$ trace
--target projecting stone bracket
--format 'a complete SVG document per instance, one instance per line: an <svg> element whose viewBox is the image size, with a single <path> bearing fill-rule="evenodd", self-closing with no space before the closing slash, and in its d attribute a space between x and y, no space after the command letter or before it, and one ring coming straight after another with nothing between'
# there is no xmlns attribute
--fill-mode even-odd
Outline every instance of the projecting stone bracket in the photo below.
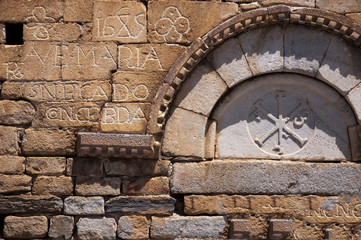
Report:
<svg viewBox="0 0 361 240"><path fill-rule="evenodd" d="M76 146L78 156L99 157L112 157L135 158L156 158L158 155L159 144L154 140L153 136L149 135L126 134L108 133L87 133L78 133L77 142L77 148Z"/></svg>

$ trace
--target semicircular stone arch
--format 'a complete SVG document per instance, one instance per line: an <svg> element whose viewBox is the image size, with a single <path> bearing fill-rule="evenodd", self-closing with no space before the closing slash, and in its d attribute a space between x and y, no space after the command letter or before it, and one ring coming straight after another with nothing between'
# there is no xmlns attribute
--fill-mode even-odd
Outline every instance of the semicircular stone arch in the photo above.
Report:
<svg viewBox="0 0 361 240"><path fill-rule="evenodd" d="M359 30L351 28L352 23L340 18L338 22L329 20L325 14L318 12L318 19L307 17L289 8L279 7L273 15L271 9L263 10L268 13L254 18L248 24L257 26L257 21L280 23L265 27L251 27L246 31L237 34L225 31L226 27L221 25L218 29L208 34L208 43L206 38L195 43L187 50L193 53L179 71L174 67L165 79L167 83L158 93L157 98L163 97L162 102L155 105L148 130L156 135L165 124L162 151L163 155L203 158L250 158L324 160L351 160L351 155L348 128L361 123L361 69L357 66L361 61L361 51L359 47ZM245 135L238 133L239 141L232 140L232 134L224 135L228 119L235 115L234 105L249 101L245 113L234 122L243 122ZM327 26L338 26L331 28L335 34L315 28L291 23L297 20L316 26L324 26L326 18ZM249 154L237 151L241 144L255 154ZM328 146L324 152L317 152L313 146ZM252 111L258 111L259 115L251 120ZM284 101L286 107L280 112L280 101ZM227 118L224 109L230 109ZM242 25L247 24L247 20L241 20ZM233 23L233 29L235 33L237 24ZM253 82L258 82L258 89L254 86ZM229 145L226 152L222 146ZM320 16L326 16L321 23ZM292 115L292 121L285 119ZM181 57L178 62L186 61ZM276 99L284 94L281 100ZM213 44L213 50L208 47ZM262 130L257 130L260 125ZM195 58L194 52L199 58Z"/></svg>

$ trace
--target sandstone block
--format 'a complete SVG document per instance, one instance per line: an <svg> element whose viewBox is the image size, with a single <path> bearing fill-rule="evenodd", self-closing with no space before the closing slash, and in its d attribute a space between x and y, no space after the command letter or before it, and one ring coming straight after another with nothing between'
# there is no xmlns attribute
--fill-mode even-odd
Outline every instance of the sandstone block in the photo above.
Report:
<svg viewBox="0 0 361 240"><path fill-rule="evenodd" d="M292 229L293 221L290 219L271 219L270 221L269 238L272 240L276 240L282 238L284 239L288 237L292 234Z"/></svg>
<svg viewBox="0 0 361 240"><path fill-rule="evenodd" d="M81 34L81 26L77 24L73 23L28 23L24 25L23 39L26 41L63 41L70 42L79 41Z"/></svg>
<svg viewBox="0 0 361 240"><path fill-rule="evenodd" d="M151 176L158 175L168 175L169 170L170 172L171 162L167 160L149 161L148 159L147 164L141 164L141 171L142 175L153 175Z"/></svg>
<svg viewBox="0 0 361 240"><path fill-rule="evenodd" d="M56 80L61 79L62 50L60 43L54 42L26 41L22 47L22 52L20 61L11 63L9 63L7 69L9 80Z"/></svg>
<svg viewBox="0 0 361 240"><path fill-rule="evenodd" d="M16 238L27 239L42 238L46 237L48 230L48 219L44 216L21 217L7 216L4 222L4 238Z"/></svg>
<svg viewBox="0 0 361 240"><path fill-rule="evenodd" d="M79 0L75 1L71 0L65 0L64 19L64 21L69 22L88 22L92 21L93 7L94 2L93 1L83 0Z"/></svg>
<svg viewBox="0 0 361 240"><path fill-rule="evenodd" d="M50 2L46 0L38 0L27 2L20 0L5 0L0 2L0 9L4 10L0 16L0 22L57 22L62 16L63 18L64 5L63 1L59 0L52 1Z"/></svg>
<svg viewBox="0 0 361 240"><path fill-rule="evenodd" d="M65 173L66 158L64 157L28 157L26 163L26 173L30 175L61 175Z"/></svg>
<svg viewBox="0 0 361 240"><path fill-rule="evenodd" d="M112 90L109 81L33 81L15 81L7 81L2 86L1 96L6 99L19 99L24 98L34 103L45 102L89 102L110 101Z"/></svg>
<svg viewBox="0 0 361 240"><path fill-rule="evenodd" d="M74 217L61 215L59 215L51 218L50 220L49 237L53 238L62 239L69 239L71 238L73 234L74 224Z"/></svg>
<svg viewBox="0 0 361 240"><path fill-rule="evenodd" d="M361 170L358 165L352 164L312 163L280 162L268 161L214 161L205 163L175 163L173 166L173 175L171 179L171 193L228 193L232 194L237 193L254 194L288 194L292 193L299 194L327 194L331 195L344 194L358 194L361 176Z"/></svg>
<svg viewBox="0 0 361 240"><path fill-rule="evenodd" d="M240 35L239 36L240 43L251 70L253 74L265 73L283 70L283 31L282 27L278 26L272 26L274 27L261 28L250 31Z"/></svg>
<svg viewBox="0 0 361 240"><path fill-rule="evenodd" d="M26 195L22 196L4 196L0 197L0 213L3 214L26 213L61 213L63 208L63 202L61 198L53 196L31 196Z"/></svg>
<svg viewBox="0 0 361 240"><path fill-rule="evenodd" d="M123 2L99 1L95 1L94 6L94 15L93 40L100 41L116 41L122 43L138 43L147 41L147 27L146 8L143 3L134 1Z"/></svg>
<svg viewBox="0 0 361 240"><path fill-rule="evenodd" d="M76 180L76 186L75 191L77 195L85 195L89 196L94 195L119 195L120 193L121 179L116 177L109 177L105 178L97 177L77 177Z"/></svg>
<svg viewBox="0 0 361 240"><path fill-rule="evenodd" d="M20 152L20 148L19 145L21 132L22 132L20 128L10 127L0 126L0 155L4 155L8 154L12 155L16 155Z"/></svg>
<svg viewBox="0 0 361 240"><path fill-rule="evenodd" d="M346 97L351 104L358 120L361 121L361 103L360 99L361 93L361 84L360 84L354 88L350 91Z"/></svg>
<svg viewBox="0 0 361 240"><path fill-rule="evenodd" d="M83 240L100 239L98 240L105 239L115 239L116 237L116 233L117 225L115 219L111 218L104 217L102 218L80 218L78 222L77 223L77 235L78 239Z"/></svg>
<svg viewBox="0 0 361 240"><path fill-rule="evenodd" d="M242 49L237 38L231 38L222 44L207 55L207 59L217 72L220 76L227 84L230 87L252 76L252 72L250 70Z"/></svg>
<svg viewBox="0 0 361 240"><path fill-rule="evenodd" d="M95 158L74 158L71 165L71 170L69 170L68 174L72 176L103 176L103 161L99 159Z"/></svg>
<svg viewBox="0 0 361 240"><path fill-rule="evenodd" d="M145 71L149 72L168 71L173 65L180 55L185 51L185 47L177 45L167 44L139 44L137 45L120 45L118 48L118 58L119 56L118 65L118 69L124 71Z"/></svg>
<svg viewBox="0 0 361 240"><path fill-rule="evenodd" d="M20 174L24 173L25 169L25 159L24 157L10 156L6 155L4 156L0 156L0 167L1 165L0 173L11 174Z"/></svg>
<svg viewBox="0 0 361 240"><path fill-rule="evenodd" d="M150 195L154 195L169 194L169 181L167 177L153 177L155 178L147 177L143 177L133 180L128 180L124 181L122 186L124 195L125 194Z"/></svg>
<svg viewBox="0 0 361 240"><path fill-rule="evenodd" d="M111 77L111 70L115 70L117 67L117 47L115 43L91 42L93 43L71 43L62 46L62 80L86 80L103 79L107 79Z"/></svg>
<svg viewBox="0 0 361 240"><path fill-rule="evenodd" d="M12 125L25 124L30 124L33 119L35 114L35 110L33 106L29 103L25 101L17 101L3 100L1 101L0 102L0 124Z"/></svg>
<svg viewBox="0 0 361 240"><path fill-rule="evenodd" d="M313 7L315 7L315 0L307 0L303 1L293 0L260 0L260 3L264 6L269 6L279 4L291 5L296 6Z"/></svg>
<svg viewBox="0 0 361 240"><path fill-rule="evenodd" d="M73 191L73 185L72 178L70 177L61 176L57 177L51 176L38 176L35 180L33 185L32 192L35 195L47 194L58 195L72 195Z"/></svg>
<svg viewBox="0 0 361 240"><path fill-rule="evenodd" d="M345 2L341 0L317 0L316 5L316 7L326 10L328 10L340 13L353 12L359 12L361 11L361 7L358 1L356 0L350 0L346 2Z"/></svg>
<svg viewBox="0 0 361 240"><path fill-rule="evenodd" d="M354 21L355 23L360 24L361 24L361 13L348 13L350 14L346 14L346 18L347 17Z"/></svg>
<svg viewBox="0 0 361 240"><path fill-rule="evenodd" d="M207 119L205 116L190 111L177 108L171 114L166 126L162 150L165 155L173 155L192 156L202 158L204 154L203 152L205 131ZM190 126L189 122L193 122Z"/></svg>
<svg viewBox="0 0 361 240"><path fill-rule="evenodd" d="M46 155L50 156L59 155L73 155L75 148L75 137L72 132L68 131L57 130L43 129L35 129L29 128L31 129L26 129L24 137L22 141L22 150L24 154L29 155Z"/></svg>
<svg viewBox="0 0 361 240"><path fill-rule="evenodd" d="M152 217L151 230L151 237L154 238L205 238L219 238L224 230L226 226L226 219L221 216L212 216L186 217L174 215L169 217L164 218L156 217Z"/></svg>
<svg viewBox="0 0 361 240"><path fill-rule="evenodd" d="M225 91L227 87L225 83L208 63L208 62L204 60L197 67L189 76L186 82L177 94L177 96L174 102L175 105L187 110L201 114L207 116L209 115L216 102Z"/></svg>
<svg viewBox="0 0 361 240"><path fill-rule="evenodd" d="M101 131L108 132L134 133L145 133L146 129L148 116L150 109L150 104L136 103L106 103L102 109L100 127Z"/></svg>
<svg viewBox="0 0 361 240"><path fill-rule="evenodd" d="M76 127L90 127L97 128L99 124L98 123L100 118L101 104L98 104L86 102L78 103L42 103L37 106L37 111L32 126L36 128L39 127L65 127L69 128Z"/></svg>
<svg viewBox="0 0 361 240"><path fill-rule="evenodd" d="M346 43L345 40L339 38L333 35L330 42L320 68L317 75L317 78L321 79L335 88L343 95L345 95L354 87L361 82L361 71L356 63L361 60L361 50L352 45Z"/></svg>
<svg viewBox="0 0 361 240"><path fill-rule="evenodd" d="M104 214L104 199L101 197L81 197L75 196L73 197L69 197L65 199L64 204L64 213L68 215L99 215Z"/></svg>
<svg viewBox="0 0 361 240"><path fill-rule="evenodd" d="M229 235L231 239L249 239L250 237L250 232L251 230L249 221L246 219L231 219L230 224L230 231Z"/></svg>
<svg viewBox="0 0 361 240"><path fill-rule="evenodd" d="M107 175L114 176L120 175L123 176L132 176L130 177L136 176L140 176L141 174L140 167L141 169L142 164L140 164L140 160L134 159L107 159L104 163L104 170Z"/></svg>
<svg viewBox="0 0 361 240"><path fill-rule="evenodd" d="M117 71L113 76L113 91L112 102L151 102L154 98L160 86L161 82L165 75L165 72L137 72L121 71Z"/></svg>
<svg viewBox="0 0 361 240"><path fill-rule="evenodd" d="M148 4L148 20L149 40L152 42L170 42L189 43L202 36L213 28L227 19L237 14L238 12L238 8L237 4L233 3L207 2L201 2L185 1L177 2L153 1ZM202 19L198 17L202 15Z"/></svg>
<svg viewBox="0 0 361 240"><path fill-rule="evenodd" d="M29 192L31 189L32 181L31 183L32 178L26 175L0 175L0 193L12 193L25 192Z"/></svg>
<svg viewBox="0 0 361 240"><path fill-rule="evenodd" d="M133 215L135 216L122 216L119 218L118 225L117 234L119 238L124 239L148 239L149 237L150 220L149 220L144 216L139 216Z"/></svg>
<svg viewBox="0 0 361 240"><path fill-rule="evenodd" d="M169 215L173 213L175 206L175 199L168 196L136 196L132 197L128 196L120 196L113 198L109 199L105 204L105 208L107 213L115 212L126 213L131 213L159 215Z"/></svg>
<svg viewBox="0 0 361 240"><path fill-rule="evenodd" d="M0 59L1 66L0 67L0 78L1 80L14 79L20 79L23 77L23 73L22 73L18 63L21 59L21 55L23 54L23 50L24 46L22 45L0 45L0 53L2 57Z"/></svg>
<svg viewBox="0 0 361 240"><path fill-rule="evenodd" d="M329 42L331 38L331 35L321 31L313 30L305 27L299 26L289 26L285 32L284 39L284 55L285 53L284 61L284 65L285 71L290 70L293 72L297 72L312 76L314 77L317 73L322 61ZM305 46L310 46L306 48Z"/></svg>

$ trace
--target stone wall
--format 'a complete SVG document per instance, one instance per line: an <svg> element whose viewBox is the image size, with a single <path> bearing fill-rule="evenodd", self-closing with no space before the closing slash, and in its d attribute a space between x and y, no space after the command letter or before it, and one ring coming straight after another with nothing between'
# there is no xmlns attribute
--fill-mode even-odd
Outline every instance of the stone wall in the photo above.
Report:
<svg viewBox="0 0 361 240"><path fill-rule="evenodd" d="M170 1L74 0L0 0L0 239L172 239L176 238L203 239L361 239L361 85L361 4L356 0L290 0Z"/></svg>

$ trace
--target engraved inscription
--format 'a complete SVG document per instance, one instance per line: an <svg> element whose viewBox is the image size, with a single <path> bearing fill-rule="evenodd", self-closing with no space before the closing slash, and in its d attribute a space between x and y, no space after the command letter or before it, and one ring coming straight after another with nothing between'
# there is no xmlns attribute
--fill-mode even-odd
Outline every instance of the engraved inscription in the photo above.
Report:
<svg viewBox="0 0 361 240"><path fill-rule="evenodd" d="M134 47L126 46L119 46L119 63L125 68L136 70L145 70L149 69L156 70L165 70L160 59L159 55L154 46L138 46Z"/></svg>
<svg viewBox="0 0 361 240"><path fill-rule="evenodd" d="M36 7L35 7L30 16L26 18L26 21L31 22L27 24L24 27L32 30L32 33L35 38L41 40L45 40L49 39L49 30L52 26L52 24L44 23L45 22L55 22L57 21L53 18L47 15L47 11L45 7L40 6Z"/></svg>
<svg viewBox="0 0 361 240"><path fill-rule="evenodd" d="M190 29L190 24L189 19L182 15L179 9L175 6L171 6L169 7L168 7L163 11L162 16L155 24L155 28L156 32L158 35L163 37L165 41L172 42L178 42L182 40L185 33L186 34Z"/></svg>
<svg viewBox="0 0 361 240"><path fill-rule="evenodd" d="M140 3L132 2L132 6L128 3L124 2L96 2L95 6L94 19L94 29L93 35L96 40L117 40L121 42L135 42L146 41L146 16L144 4Z"/></svg>
<svg viewBox="0 0 361 240"><path fill-rule="evenodd" d="M251 106L247 124L249 133L255 143L264 151L271 154L285 155L294 153L303 148L312 135L314 128L314 119L312 111L308 105L306 99L294 93L281 90L274 92L269 92L256 101L256 103Z"/></svg>
<svg viewBox="0 0 361 240"><path fill-rule="evenodd" d="M121 101L126 101L130 99L134 98L138 101L142 101L146 100L149 95L149 91L148 87L144 84L139 84L134 87L126 86L128 85L124 84L118 83L120 84L113 84L114 93L113 95L114 99L112 100L123 102Z"/></svg>
<svg viewBox="0 0 361 240"><path fill-rule="evenodd" d="M7 62L9 63L4 63L4 65L6 69L6 75L7 79L13 80L16 79L22 79L24 74L23 73L20 68L18 63L12 62Z"/></svg>

